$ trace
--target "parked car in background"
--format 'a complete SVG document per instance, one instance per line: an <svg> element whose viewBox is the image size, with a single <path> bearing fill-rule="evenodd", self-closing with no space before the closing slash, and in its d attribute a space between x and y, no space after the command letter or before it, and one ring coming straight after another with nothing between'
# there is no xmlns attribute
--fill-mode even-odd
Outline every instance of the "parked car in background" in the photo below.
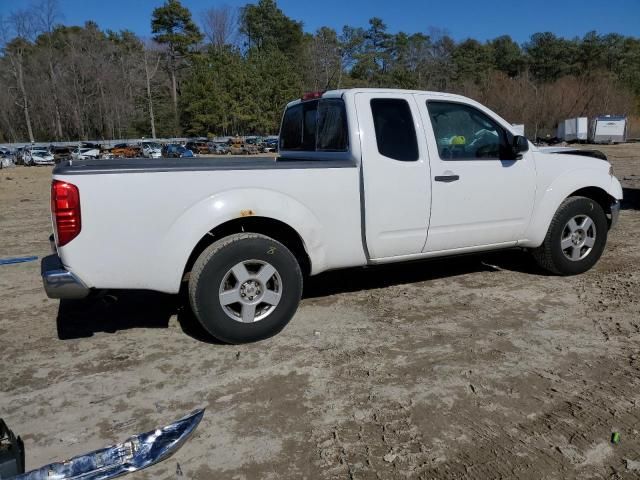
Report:
<svg viewBox="0 0 640 480"><path fill-rule="evenodd" d="M240 137L235 137L229 141L229 153L236 155L250 155L259 153L259 148L255 145L247 143Z"/></svg>
<svg viewBox="0 0 640 480"><path fill-rule="evenodd" d="M72 150L71 155L71 159L76 160L96 159L100 158L101 153L99 149L95 148L77 147Z"/></svg>
<svg viewBox="0 0 640 480"><path fill-rule="evenodd" d="M262 144L262 149L264 153L272 153L277 152L278 148L278 139L267 139L269 140L265 140Z"/></svg>
<svg viewBox="0 0 640 480"><path fill-rule="evenodd" d="M133 158L141 156L141 147L126 144L122 144L117 144L111 148L111 154L115 157L120 157Z"/></svg>
<svg viewBox="0 0 640 480"><path fill-rule="evenodd" d="M206 154L210 154L210 149L208 143L204 141L191 141L186 143L185 148L189 149L195 154L199 155Z"/></svg>
<svg viewBox="0 0 640 480"><path fill-rule="evenodd" d="M162 155L162 148L160 144L156 142L142 142L141 146L142 152L142 156L146 158L160 158Z"/></svg>
<svg viewBox="0 0 640 480"><path fill-rule="evenodd" d="M225 143L216 142L211 145L211 152L216 154L225 155L229 153L229 145Z"/></svg>
<svg viewBox="0 0 640 480"><path fill-rule="evenodd" d="M10 149L2 147L4 148L0 148L0 168L7 168L15 166L15 155Z"/></svg>
<svg viewBox="0 0 640 480"><path fill-rule="evenodd" d="M48 149L44 147L31 147L26 150L24 154L24 164L28 166L47 165L51 165L55 164L54 156L50 153Z"/></svg>
<svg viewBox="0 0 640 480"><path fill-rule="evenodd" d="M188 149L184 146L177 144L168 144L163 147L162 152L162 156L168 158L180 158L195 157L192 151Z"/></svg>
<svg viewBox="0 0 640 480"><path fill-rule="evenodd" d="M5 158L10 157L13 159L15 158L15 152L7 147L0 147L0 156L5 157Z"/></svg>
<svg viewBox="0 0 640 480"><path fill-rule="evenodd" d="M17 147L14 152L15 157L15 161L17 165L23 165L24 163L24 154L27 147Z"/></svg>
<svg viewBox="0 0 640 480"><path fill-rule="evenodd" d="M52 153L54 156L54 160L56 164L64 160L70 159L74 148L69 146L53 146L52 149Z"/></svg>

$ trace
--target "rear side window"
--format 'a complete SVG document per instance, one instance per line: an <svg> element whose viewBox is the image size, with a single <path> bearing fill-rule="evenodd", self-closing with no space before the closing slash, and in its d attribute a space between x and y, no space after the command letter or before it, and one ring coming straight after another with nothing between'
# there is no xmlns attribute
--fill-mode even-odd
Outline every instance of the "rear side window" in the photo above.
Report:
<svg viewBox="0 0 640 480"><path fill-rule="evenodd" d="M286 110L283 120L280 136L280 150L300 150L302 147L303 113L302 105L296 105Z"/></svg>
<svg viewBox="0 0 640 480"><path fill-rule="evenodd" d="M382 155L400 161L415 161L419 158L419 154L414 123L408 102L403 99L372 99L370 103L372 111L378 151Z"/></svg>
<svg viewBox="0 0 640 480"><path fill-rule="evenodd" d="M348 150L348 132L344 102L340 99L322 99L302 103L287 109L284 116L280 136L280 150L299 151L311 152L315 151L336 152Z"/></svg>

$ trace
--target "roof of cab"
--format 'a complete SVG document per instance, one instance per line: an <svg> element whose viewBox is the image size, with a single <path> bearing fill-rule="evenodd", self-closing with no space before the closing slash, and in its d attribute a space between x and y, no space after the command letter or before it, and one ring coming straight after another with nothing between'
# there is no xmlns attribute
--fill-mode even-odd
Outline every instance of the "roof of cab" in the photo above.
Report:
<svg viewBox="0 0 640 480"><path fill-rule="evenodd" d="M355 88L351 89L330 90L323 92L320 98L341 98L345 95L354 95L360 93L392 93L415 94L427 94L436 97L438 97L455 100L454 99L475 102L470 98L455 94L441 92L414 90L383 88ZM311 101L312 99L306 100L299 98L288 103L287 108L303 102L304 101ZM318 100L315 97L313 100Z"/></svg>

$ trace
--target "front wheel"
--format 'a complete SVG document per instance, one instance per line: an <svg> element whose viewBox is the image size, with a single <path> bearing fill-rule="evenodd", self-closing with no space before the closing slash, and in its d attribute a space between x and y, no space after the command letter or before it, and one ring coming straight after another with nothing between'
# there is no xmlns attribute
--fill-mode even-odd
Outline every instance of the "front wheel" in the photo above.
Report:
<svg viewBox="0 0 640 480"><path fill-rule="evenodd" d="M567 198L560 206L553 218L543 244L539 247L533 250L534 257L539 265L550 272L559 275L571 275L583 273L590 269L599 259L602 254L607 240L608 228L606 216L601 206L595 201L589 198L576 196Z"/></svg>
<svg viewBox="0 0 640 480"><path fill-rule="evenodd" d="M270 337L281 331L295 314L302 294L302 274L296 258L284 245L269 237L254 232L229 235L206 248L195 263L190 276L189 285L190 304L196 317L204 328L213 336L228 343L245 343Z"/></svg>

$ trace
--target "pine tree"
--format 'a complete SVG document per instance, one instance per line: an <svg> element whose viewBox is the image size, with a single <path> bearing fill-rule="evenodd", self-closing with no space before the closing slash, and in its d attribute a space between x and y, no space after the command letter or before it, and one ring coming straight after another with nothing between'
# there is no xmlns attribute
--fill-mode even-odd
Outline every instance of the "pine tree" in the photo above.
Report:
<svg viewBox="0 0 640 480"><path fill-rule="evenodd" d="M167 0L163 6L156 8L153 12L151 24L152 28L153 38L157 43L166 46L166 65L171 81L171 93L176 124L178 120L178 96L177 73L183 64L185 58L192 48L202 41L203 36L191 17L191 12L177 0Z"/></svg>

